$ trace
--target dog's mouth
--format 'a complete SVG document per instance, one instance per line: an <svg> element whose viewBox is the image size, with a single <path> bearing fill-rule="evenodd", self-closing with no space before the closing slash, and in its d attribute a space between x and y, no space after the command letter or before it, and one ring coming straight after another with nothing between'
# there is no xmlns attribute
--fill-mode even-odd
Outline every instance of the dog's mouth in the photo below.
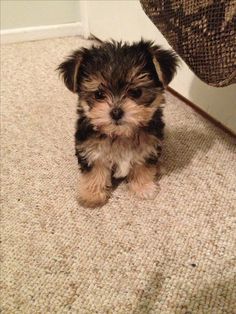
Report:
<svg viewBox="0 0 236 314"><path fill-rule="evenodd" d="M107 136L114 137L120 136L129 137L134 133L134 129L135 129L133 125L126 122L122 119L123 120L114 121L110 121L110 123L100 124L102 125L97 125L97 129L101 132L107 135Z"/></svg>
<svg viewBox="0 0 236 314"><path fill-rule="evenodd" d="M118 120L114 120L113 123L113 124L117 126L121 126L124 125L124 122L121 118L120 120L116 121Z"/></svg>

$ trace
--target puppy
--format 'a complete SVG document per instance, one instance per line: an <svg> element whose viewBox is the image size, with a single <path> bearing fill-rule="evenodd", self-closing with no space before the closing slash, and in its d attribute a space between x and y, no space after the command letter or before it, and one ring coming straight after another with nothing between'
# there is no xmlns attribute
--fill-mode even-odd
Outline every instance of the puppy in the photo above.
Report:
<svg viewBox="0 0 236 314"><path fill-rule="evenodd" d="M93 207L103 205L108 199L111 193L112 177L119 178L127 178L129 189L133 194L142 199L153 198L155 191L155 185L154 181L157 170L157 166L161 151L164 123L162 119L162 106L164 102L164 89L172 79L176 71L178 59L174 52L162 49L151 42L143 40L137 43L131 44L113 41L102 43L99 47L93 46L88 49L83 48L76 51L57 67L68 89L79 95L78 110L78 118L75 136L76 153L81 171L81 177L79 191L79 200L84 206Z"/></svg>

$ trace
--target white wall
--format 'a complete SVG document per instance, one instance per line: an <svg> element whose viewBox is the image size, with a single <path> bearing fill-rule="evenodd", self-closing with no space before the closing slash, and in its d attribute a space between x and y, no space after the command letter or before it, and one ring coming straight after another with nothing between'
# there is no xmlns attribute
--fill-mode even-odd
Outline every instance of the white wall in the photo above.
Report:
<svg viewBox="0 0 236 314"><path fill-rule="evenodd" d="M1 0L1 43L5 44L8 43L43 39L48 38L82 35L86 34L83 26L86 14L85 7L86 9L85 2L77 0Z"/></svg>
<svg viewBox="0 0 236 314"><path fill-rule="evenodd" d="M145 14L138 0L104 1L89 0L87 3L88 7L88 13L89 29L91 33L102 39L114 38L118 40L121 39L129 41L138 40L142 37L154 40L166 48L170 48L167 42L160 32L156 28ZM224 88L218 88L212 87L200 81L183 62L181 68L170 86L182 95L194 103L228 128L236 133L236 85L232 85Z"/></svg>
<svg viewBox="0 0 236 314"><path fill-rule="evenodd" d="M22 28L34 26L50 25L77 22L80 18L79 16L78 1L74 0L32 0L1 0L1 29L3 30L7 29Z"/></svg>

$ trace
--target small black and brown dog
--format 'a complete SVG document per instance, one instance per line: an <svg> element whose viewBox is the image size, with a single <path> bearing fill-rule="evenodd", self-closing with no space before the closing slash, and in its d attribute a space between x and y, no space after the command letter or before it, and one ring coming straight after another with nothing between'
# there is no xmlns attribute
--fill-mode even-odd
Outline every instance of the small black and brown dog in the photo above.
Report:
<svg viewBox="0 0 236 314"><path fill-rule="evenodd" d="M105 42L98 46L93 46L89 49L83 48L76 51L57 67L68 89L79 95L77 128L75 133L76 153L81 171L81 177L79 191L79 199L82 204L89 207L94 207L104 204L108 199L111 189L112 175L116 178L127 177L130 192L141 198L153 198L156 187L154 181L157 171L157 166L162 144L164 123L162 119L162 105L164 101L164 90L174 76L177 67L178 59L174 52L162 49L151 42L143 40L137 43L129 44L115 41Z"/></svg>

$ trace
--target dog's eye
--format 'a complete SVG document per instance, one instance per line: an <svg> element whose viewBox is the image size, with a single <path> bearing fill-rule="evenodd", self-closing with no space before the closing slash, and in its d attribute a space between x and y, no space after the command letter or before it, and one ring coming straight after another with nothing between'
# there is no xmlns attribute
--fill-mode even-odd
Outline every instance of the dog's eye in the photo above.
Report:
<svg viewBox="0 0 236 314"><path fill-rule="evenodd" d="M96 92L95 90L94 96L96 100L101 100L105 99L106 96L104 91L102 90L97 90Z"/></svg>
<svg viewBox="0 0 236 314"><path fill-rule="evenodd" d="M139 88L135 88L137 89L130 89L128 92L128 96L132 98L136 99L140 98L142 94L142 90Z"/></svg>

